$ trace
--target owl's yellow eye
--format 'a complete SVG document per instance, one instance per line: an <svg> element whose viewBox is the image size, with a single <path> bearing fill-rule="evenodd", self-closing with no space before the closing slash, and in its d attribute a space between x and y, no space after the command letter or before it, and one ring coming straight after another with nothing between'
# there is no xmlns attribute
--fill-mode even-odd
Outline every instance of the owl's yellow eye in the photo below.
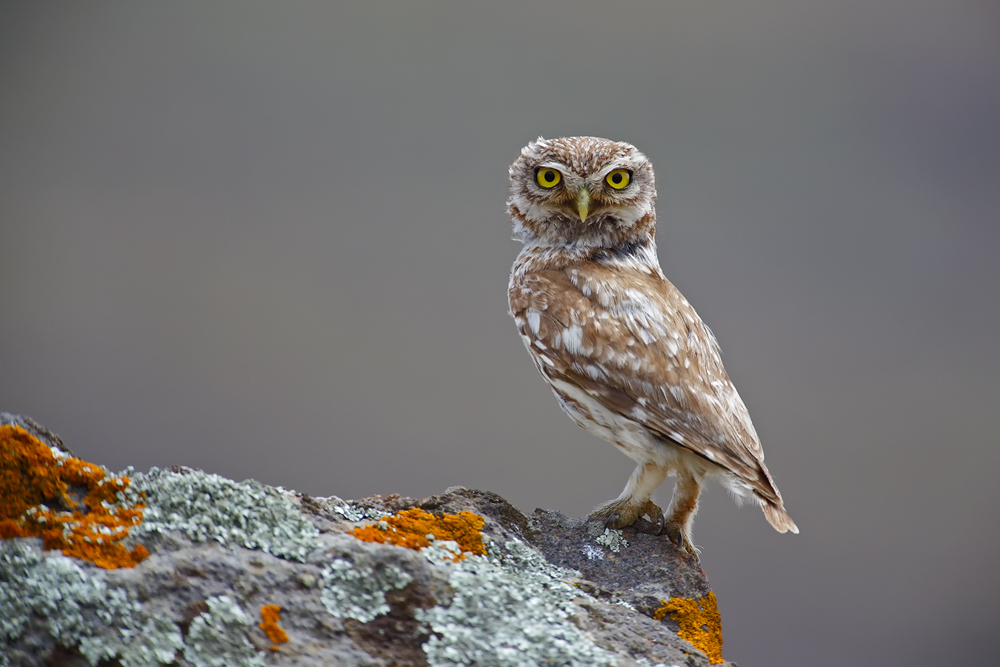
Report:
<svg viewBox="0 0 1000 667"><path fill-rule="evenodd" d="M630 173L624 169L616 169L608 174L605 180L608 185L617 190L621 190L629 185L631 178Z"/></svg>
<svg viewBox="0 0 1000 667"><path fill-rule="evenodd" d="M559 184L561 180L561 175L559 171L549 168L542 167L537 170L535 175L536 181L541 187L548 189L552 188Z"/></svg>

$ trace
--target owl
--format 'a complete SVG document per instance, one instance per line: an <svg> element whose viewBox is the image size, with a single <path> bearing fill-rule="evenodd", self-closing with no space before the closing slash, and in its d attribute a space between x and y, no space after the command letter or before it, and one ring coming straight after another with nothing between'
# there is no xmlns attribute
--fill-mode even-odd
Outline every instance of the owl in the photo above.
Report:
<svg viewBox="0 0 1000 667"><path fill-rule="evenodd" d="M638 464L619 497L596 508L590 516L604 518L611 529L632 525L643 515L680 547L698 557L692 539L692 526L705 478L715 477L740 501L753 498L776 531L799 533L764 462L763 451L747 410L723 366L717 340L682 294L662 275L655 246L654 176L650 161L632 145L593 137L571 137L531 142L510 167L510 195L507 206L516 239L524 244L512 267L508 292L510 311L529 354L566 413L582 428L609 442ZM665 514L650 497L670 473L678 478Z"/></svg>

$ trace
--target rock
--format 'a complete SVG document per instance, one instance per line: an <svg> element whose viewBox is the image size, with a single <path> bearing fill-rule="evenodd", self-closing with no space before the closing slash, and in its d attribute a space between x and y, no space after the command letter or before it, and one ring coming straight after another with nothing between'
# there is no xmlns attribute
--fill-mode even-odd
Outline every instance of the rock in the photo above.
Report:
<svg viewBox="0 0 1000 667"><path fill-rule="evenodd" d="M24 417L0 413L0 493L21 502L19 513L0 517L0 665L82 667L316 665L705 665L722 663L720 623L708 582L695 560L666 539L629 529L605 530L602 523L538 509L527 517L497 494L455 487L424 500L376 496L353 501L311 497L251 481L237 482L189 468L114 473L71 457L57 437ZM125 528L115 521L122 516L133 517Z"/></svg>

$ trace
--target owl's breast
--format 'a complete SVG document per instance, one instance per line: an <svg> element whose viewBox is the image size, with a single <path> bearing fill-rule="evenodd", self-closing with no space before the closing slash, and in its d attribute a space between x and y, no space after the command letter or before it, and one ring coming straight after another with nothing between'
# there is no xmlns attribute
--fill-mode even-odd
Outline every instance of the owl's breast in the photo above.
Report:
<svg viewBox="0 0 1000 667"><path fill-rule="evenodd" d="M559 269L545 269L512 273L509 291L510 309L526 346L538 362L566 367L596 380L606 380L612 375L634 383L659 385L672 374L681 373L699 365L698 355L689 355L688 319L683 305L673 303L671 298L676 291L658 272L644 270L614 271L595 262L582 262Z"/></svg>

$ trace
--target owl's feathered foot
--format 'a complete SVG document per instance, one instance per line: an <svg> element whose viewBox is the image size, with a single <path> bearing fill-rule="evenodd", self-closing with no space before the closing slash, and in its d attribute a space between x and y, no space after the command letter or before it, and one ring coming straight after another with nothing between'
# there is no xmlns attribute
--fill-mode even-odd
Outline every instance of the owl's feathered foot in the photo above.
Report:
<svg viewBox="0 0 1000 667"><path fill-rule="evenodd" d="M668 520L659 506L657 506L651 499L640 505L631 504L626 500L616 499L597 508L590 514L590 518L605 518L605 528L619 529L635 525L644 515L652 521L652 528L647 528L648 522L642 521L643 526L635 526L637 531L655 535L664 535L680 549L694 556L696 560L700 560L696 548L685 535L683 526L680 522Z"/></svg>
<svg viewBox="0 0 1000 667"><path fill-rule="evenodd" d="M660 535L666 522L662 509L650 499L638 505L622 499L616 499L598 507L590 514L590 518L605 518L605 528L619 529L634 525L641 517L646 516L657 526L654 530L646 530L640 531Z"/></svg>

